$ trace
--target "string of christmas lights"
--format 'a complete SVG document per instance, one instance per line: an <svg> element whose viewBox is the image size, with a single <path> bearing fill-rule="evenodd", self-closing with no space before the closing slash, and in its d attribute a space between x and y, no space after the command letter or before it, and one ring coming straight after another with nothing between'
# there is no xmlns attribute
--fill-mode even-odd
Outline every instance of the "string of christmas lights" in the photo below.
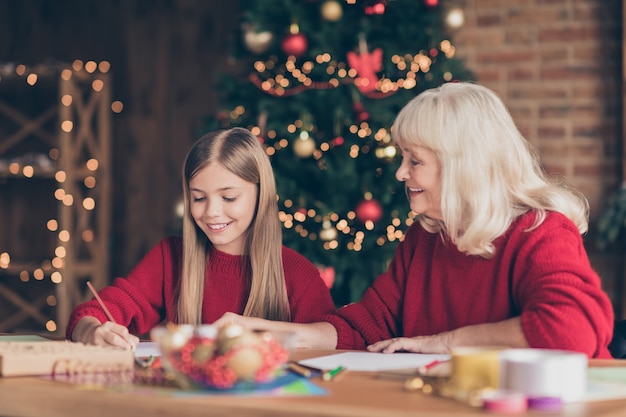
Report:
<svg viewBox="0 0 626 417"><path fill-rule="evenodd" d="M0 158L0 177L53 178L58 186L52 195L62 205L71 208L75 212L89 213L96 209L96 197L87 193L77 195L68 188L68 173L61 168L62 153L58 144L49 148L48 153L31 153L23 155ZM67 82L74 78L77 82L84 83L96 94L106 88L106 77L99 75L109 73L110 63L106 61L101 62L76 60L70 65L60 63L56 64L31 66L8 64L0 65L0 82L5 82L24 79L27 88L36 88L40 80L47 78L58 78ZM47 275L53 284L60 284L64 281L63 272L71 239L71 225L65 229L60 229L60 219L52 218L45 223L49 232L56 233L58 244L49 258L36 263L12 262L12 256L8 251L0 252L0 268L10 273L17 274L22 282L27 283L31 276L38 281L43 281ZM96 156L85 160L84 167L76 170L84 190L93 190L97 187L100 163ZM0 149L0 155L5 154L15 145L29 136L22 134L26 127L22 125L20 130L4 140ZM68 108L78 105L84 105L81 90L60 95L59 99L62 106ZM84 219L77 222L82 224L79 238L88 243L94 241L93 221L88 221L88 215L80 215ZM59 114L58 127L62 133L70 134L78 127L72 119L63 119ZM55 332L59 330L56 320L50 318L45 324L46 331ZM109 105L112 113L120 113L124 107L121 101L114 101ZM59 303L56 295L51 294L46 299L47 306L54 307ZM22 115L21 123L42 123L41 117L34 122ZM3 109L3 113L18 114L16 109ZM55 110L46 115L46 119L58 115ZM53 136L54 142L59 139ZM39 135L43 134L39 128Z"/></svg>

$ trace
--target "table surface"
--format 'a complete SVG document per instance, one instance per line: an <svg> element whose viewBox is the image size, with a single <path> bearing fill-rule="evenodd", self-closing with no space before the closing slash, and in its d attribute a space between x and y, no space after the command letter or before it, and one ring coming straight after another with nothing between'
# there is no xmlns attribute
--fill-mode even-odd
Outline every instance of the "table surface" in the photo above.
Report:
<svg viewBox="0 0 626 417"><path fill-rule="evenodd" d="M403 379L384 379L370 373L350 372L337 381L324 382L317 378L312 378L312 382L326 389L329 394L322 396L287 397L186 396L176 397L151 393L130 392L119 392L112 389L87 388L78 385L52 381L34 377L0 377L0 417L71 417L88 416L95 417L177 416L193 417L222 416L226 417L271 416L347 416L362 417L401 416L449 416L461 417L481 415L487 412L456 401L405 390ZM561 413L530 411L524 415L548 416L605 417L626 416L626 399L566 404ZM297 360L337 353L337 351L297 350L292 353L292 358ZM590 360L590 366L626 365L626 361Z"/></svg>

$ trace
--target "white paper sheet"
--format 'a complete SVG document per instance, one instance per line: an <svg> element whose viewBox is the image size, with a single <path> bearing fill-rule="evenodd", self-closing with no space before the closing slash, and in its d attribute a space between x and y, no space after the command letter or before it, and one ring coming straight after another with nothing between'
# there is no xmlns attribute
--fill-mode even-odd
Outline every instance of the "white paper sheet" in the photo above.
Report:
<svg viewBox="0 0 626 417"><path fill-rule="evenodd" d="M389 354L385 353L367 352L345 352L336 354L299 361L301 365L319 369L334 369L341 365L351 371L368 371L373 372L406 369L415 369L428 364L436 360L447 360L451 355L443 354L396 353Z"/></svg>
<svg viewBox="0 0 626 417"><path fill-rule="evenodd" d="M140 358L156 357L160 357L161 353L156 342L140 342L135 349L135 357Z"/></svg>

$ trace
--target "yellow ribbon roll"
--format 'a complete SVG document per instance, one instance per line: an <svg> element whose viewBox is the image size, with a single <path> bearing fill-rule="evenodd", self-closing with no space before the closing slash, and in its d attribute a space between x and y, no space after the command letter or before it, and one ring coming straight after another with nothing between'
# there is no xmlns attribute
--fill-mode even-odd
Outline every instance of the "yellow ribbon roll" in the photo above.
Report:
<svg viewBox="0 0 626 417"><path fill-rule="evenodd" d="M451 383L458 394L467 393L487 388L498 388L500 384L500 354L504 348L495 346L493 347L462 347L456 348L451 351Z"/></svg>

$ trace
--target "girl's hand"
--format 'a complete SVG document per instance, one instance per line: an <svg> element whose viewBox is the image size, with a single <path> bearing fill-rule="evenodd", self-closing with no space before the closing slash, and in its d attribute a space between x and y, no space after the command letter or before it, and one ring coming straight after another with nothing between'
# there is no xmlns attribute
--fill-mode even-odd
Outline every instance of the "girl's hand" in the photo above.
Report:
<svg viewBox="0 0 626 417"><path fill-rule="evenodd" d="M127 328L119 324L108 321L95 328L92 337L92 343L98 345L108 345L120 347L120 348L134 350L139 342L139 338L137 336L130 334Z"/></svg>
<svg viewBox="0 0 626 417"><path fill-rule="evenodd" d="M267 321L259 318L243 316L235 313L230 312L226 312L224 315L214 322L213 325L218 328L222 327L228 324L237 324L245 328L254 330L259 329L264 329L267 325Z"/></svg>
<svg viewBox="0 0 626 417"><path fill-rule="evenodd" d="M102 323L94 317L87 316L80 319L73 331L72 340L88 344L107 346L115 346L124 349L134 350L139 342L139 338L137 336L130 334L127 328L121 325L109 321Z"/></svg>

